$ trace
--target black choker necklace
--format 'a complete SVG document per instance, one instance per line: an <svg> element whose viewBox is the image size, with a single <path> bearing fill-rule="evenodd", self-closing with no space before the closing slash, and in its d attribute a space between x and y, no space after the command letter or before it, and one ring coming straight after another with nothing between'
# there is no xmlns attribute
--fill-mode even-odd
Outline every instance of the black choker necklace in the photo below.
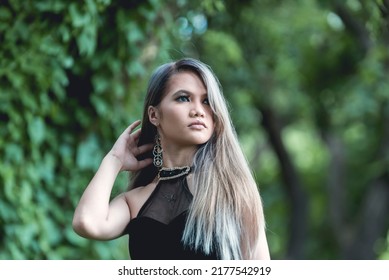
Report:
<svg viewBox="0 0 389 280"><path fill-rule="evenodd" d="M159 180L167 180L177 178L186 175L191 172L191 167L189 166L185 166L181 167L165 168L161 168L159 171L158 176Z"/></svg>

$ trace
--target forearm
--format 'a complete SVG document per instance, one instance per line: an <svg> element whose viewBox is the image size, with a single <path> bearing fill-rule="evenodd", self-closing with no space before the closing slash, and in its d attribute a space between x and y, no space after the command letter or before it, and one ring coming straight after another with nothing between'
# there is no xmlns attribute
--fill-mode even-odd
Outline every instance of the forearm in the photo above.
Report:
<svg viewBox="0 0 389 280"><path fill-rule="evenodd" d="M109 203L113 185L121 168L120 162L114 157L109 154L104 157L99 168L85 190L74 213L73 222L73 227L77 233L83 236L89 237L97 234L93 231L97 231L101 224L105 223L109 216Z"/></svg>

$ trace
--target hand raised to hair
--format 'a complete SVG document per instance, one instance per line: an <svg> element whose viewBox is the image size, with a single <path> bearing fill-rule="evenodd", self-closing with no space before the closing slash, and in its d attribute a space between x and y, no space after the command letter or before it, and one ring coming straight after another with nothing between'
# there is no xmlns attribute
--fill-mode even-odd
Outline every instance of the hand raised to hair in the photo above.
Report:
<svg viewBox="0 0 389 280"><path fill-rule="evenodd" d="M143 160L139 160L135 157L150 150L153 148L153 144L149 144L143 145L139 147L137 146L141 129L134 132L133 131L141 122L138 120L129 125L119 137L108 154L112 156L118 160L121 165L121 171L125 170L128 171L137 171L143 168L152 163L152 159L148 158Z"/></svg>

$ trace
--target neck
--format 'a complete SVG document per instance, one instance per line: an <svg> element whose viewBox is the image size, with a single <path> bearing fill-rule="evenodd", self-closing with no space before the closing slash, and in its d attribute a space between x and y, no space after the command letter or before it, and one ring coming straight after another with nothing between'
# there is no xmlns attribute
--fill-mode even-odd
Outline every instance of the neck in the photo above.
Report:
<svg viewBox="0 0 389 280"><path fill-rule="evenodd" d="M193 158L195 153L197 149L193 147L182 149L171 148L167 148L163 147L163 167L171 168L176 167L184 166L188 166L192 165Z"/></svg>

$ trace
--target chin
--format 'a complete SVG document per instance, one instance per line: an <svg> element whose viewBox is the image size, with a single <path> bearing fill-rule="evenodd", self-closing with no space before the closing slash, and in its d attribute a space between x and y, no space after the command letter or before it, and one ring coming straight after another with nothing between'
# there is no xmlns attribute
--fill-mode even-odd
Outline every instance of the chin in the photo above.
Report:
<svg viewBox="0 0 389 280"><path fill-rule="evenodd" d="M179 141L181 145L188 146L199 146L207 143L211 138L212 137L208 137L202 136L204 137L198 137L198 134L197 137L186 137L183 139L179 139L182 141ZM177 140L179 140L178 138Z"/></svg>
<svg viewBox="0 0 389 280"><path fill-rule="evenodd" d="M186 146L195 146L197 147L207 143L209 139L205 140L203 139L199 140L201 139L197 139L193 141L188 141L186 142Z"/></svg>
<svg viewBox="0 0 389 280"><path fill-rule="evenodd" d="M196 145L202 145L207 143L210 139L211 138L205 138L207 139L202 139L198 141L196 141Z"/></svg>

